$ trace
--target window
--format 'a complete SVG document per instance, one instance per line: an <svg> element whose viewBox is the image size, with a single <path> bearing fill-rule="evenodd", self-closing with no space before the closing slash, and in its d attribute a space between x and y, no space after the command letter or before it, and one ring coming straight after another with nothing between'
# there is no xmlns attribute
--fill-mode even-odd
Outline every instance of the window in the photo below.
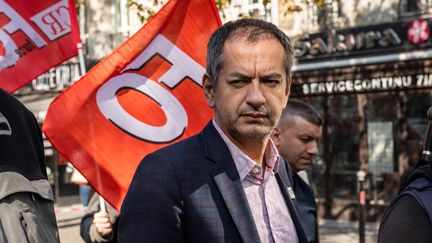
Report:
<svg viewBox="0 0 432 243"><path fill-rule="evenodd" d="M271 19L271 3L263 0L231 0L229 4L224 7L221 11L222 12L223 22L240 18L249 17L256 19L260 19L268 21L272 20Z"/></svg>
<svg viewBox="0 0 432 243"><path fill-rule="evenodd" d="M307 30L316 30L319 28L318 21L318 7L314 2L313 0L308 0L307 3L306 13L306 17L304 20L303 26L305 26Z"/></svg>
<svg viewBox="0 0 432 243"><path fill-rule="evenodd" d="M324 0L321 4L317 4L315 0L306 0L305 18L303 21L303 25L309 30L325 30L340 26L339 25L341 13L340 0Z"/></svg>
<svg viewBox="0 0 432 243"><path fill-rule="evenodd" d="M116 33L121 33L126 36L130 33L128 33L129 29L128 24L128 14L127 1L125 0L116 0L112 7L114 9L110 10L113 12L113 24Z"/></svg>
<svg viewBox="0 0 432 243"><path fill-rule="evenodd" d="M340 1L338 0L325 0L323 4L319 9L318 16L318 22L321 30L324 30L333 28L338 26L339 24L339 19L341 14Z"/></svg>
<svg viewBox="0 0 432 243"><path fill-rule="evenodd" d="M399 4L399 10L400 16L405 17L420 15L425 14L431 12L432 8L432 0L401 0Z"/></svg>

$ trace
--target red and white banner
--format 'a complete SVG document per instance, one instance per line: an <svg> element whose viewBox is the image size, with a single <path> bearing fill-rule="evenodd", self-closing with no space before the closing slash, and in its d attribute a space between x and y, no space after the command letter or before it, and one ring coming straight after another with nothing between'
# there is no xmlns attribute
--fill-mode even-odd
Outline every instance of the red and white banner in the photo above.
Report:
<svg viewBox="0 0 432 243"><path fill-rule="evenodd" d="M68 0L46 0L42 1L26 0L1 0L0 6L0 87L10 93L15 91L46 71L73 56L77 55L76 43L73 40L71 32L71 24L69 12Z"/></svg>
<svg viewBox="0 0 432 243"><path fill-rule="evenodd" d="M51 143L87 178L90 183L106 200L119 209L137 167L144 156L160 148L195 134L200 131L213 115L212 110L207 106L201 85L202 77L205 72L206 54L206 46L212 32L221 24L214 0L180 0L170 1L133 36L52 102L47 114L43 129Z"/></svg>

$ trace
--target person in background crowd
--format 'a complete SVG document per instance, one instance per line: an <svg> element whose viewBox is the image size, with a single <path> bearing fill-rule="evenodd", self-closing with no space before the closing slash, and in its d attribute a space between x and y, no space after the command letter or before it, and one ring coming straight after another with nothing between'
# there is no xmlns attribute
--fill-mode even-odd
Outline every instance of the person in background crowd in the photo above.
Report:
<svg viewBox="0 0 432 243"><path fill-rule="evenodd" d="M0 242L19 242L46 243L59 242L58 229L54 209L54 200L51 186L47 180L47 175L44 158L44 149L42 135L39 125L34 115L17 100L0 88Z"/></svg>
<svg viewBox="0 0 432 243"><path fill-rule="evenodd" d="M118 217L119 213L109 204L105 202L106 208L106 212L101 211L100 206L100 202L98 193L93 193L84 216L82 217L80 227L80 232L83 239L86 243L100 243L104 242L111 243L116 243L118 236L117 232L118 224Z"/></svg>
<svg viewBox="0 0 432 243"><path fill-rule="evenodd" d="M298 205L298 213L309 242L318 242L317 208L313 191L310 187L297 173L308 168L318 153L318 149L317 144L322 134L322 120L320 114L311 106L299 100L290 99L287 106L283 111L278 126L273 130L272 137L274 142L280 153L288 162L293 172L293 185L294 193L296 197Z"/></svg>
<svg viewBox="0 0 432 243"><path fill-rule="evenodd" d="M249 242L306 242L306 237L295 209L295 203L285 162L279 155L270 137L271 132L278 122L283 108L288 100L291 81L290 77L293 58L293 50L289 38L273 24L258 19L243 19L226 23L213 33L208 44L206 73L203 78L203 86L208 105L214 109L214 118L199 134L147 155L138 167L123 203L120 216L119 233L119 242Z"/></svg>
<svg viewBox="0 0 432 243"><path fill-rule="evenodd" d="M89 202L90 194L91 190L91 186L89 185L87 180L75 167L71 177L71 182L78 185L79 187L79 194L81 203L85 209L88 206Z"/></svg>
<svg viewBox="0 0 432 243"><path fill-rule="evenodd" d="M424 160L420 160L414 169L402 178L399 193L385 211L380 224L378 235L378 243L401 243L410 242L421 243L432 242L432 163Z"/></svg>

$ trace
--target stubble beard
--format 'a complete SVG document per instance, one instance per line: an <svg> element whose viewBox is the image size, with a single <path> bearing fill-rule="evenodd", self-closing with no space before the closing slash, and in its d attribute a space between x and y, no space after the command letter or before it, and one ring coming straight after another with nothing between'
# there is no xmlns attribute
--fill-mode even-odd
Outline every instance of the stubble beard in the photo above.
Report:
<svg viewBox="0 0 432 243"><path fill-rule="evenodd" d="M231 115L224 114L224 112L219 112L215 111L215 112L223 123L228 133L237 140L242 141L248 140L255 141L262 141L270 136L271 133L276 124L267 117L265 122L260 124L248 123L250 124L245 124L241 122L241 117L237 113L235 117Z"/></svg>
<svg viewBox="0 0 432 243"><path fill-rule="evenodd" d="M246 139L260 141L270 136L271 130L272 132L273 127L269 122L265 124L241 124L239 121L238 124L233 126L232 127L232 132L239 137Z"/></svg>

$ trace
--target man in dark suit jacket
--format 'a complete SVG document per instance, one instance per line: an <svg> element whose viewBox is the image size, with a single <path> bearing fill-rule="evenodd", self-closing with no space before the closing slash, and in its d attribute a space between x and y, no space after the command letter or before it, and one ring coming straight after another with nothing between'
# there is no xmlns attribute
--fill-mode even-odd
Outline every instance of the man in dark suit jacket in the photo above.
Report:
<svg viewBox="0 0 432 243"><path fill-rule="evenodd" d="M320 114L311 106L299 100L290 99L282 114L281 118L278 125L273 131L272 138L279 151L280 155L287 160L293 172L293 189L297 200L299 217L304 229L309 243L315 243L319 242L317 216L317 208L313 191L307 183L299 176L298 172L303 171L309 167L318 153L318 149L317 145L322 133L322 120Z"/></svg>
<svg viewBox="0 0 432 243"><path fill-rule="evenodd" d="M208 105L215 110L214 119L197 135L162 149L146 156L137 169L121 209L119 231L119 242L302 242L306 242L306 237L295 209L295 198L291 188L288 168L270 138L270 133L278 122L283 108L288 101L293 52L289 38L274 25L260 20L244 19L225 24L213 33L208 45L206 74L203 78L203 85Z"/></svg>

